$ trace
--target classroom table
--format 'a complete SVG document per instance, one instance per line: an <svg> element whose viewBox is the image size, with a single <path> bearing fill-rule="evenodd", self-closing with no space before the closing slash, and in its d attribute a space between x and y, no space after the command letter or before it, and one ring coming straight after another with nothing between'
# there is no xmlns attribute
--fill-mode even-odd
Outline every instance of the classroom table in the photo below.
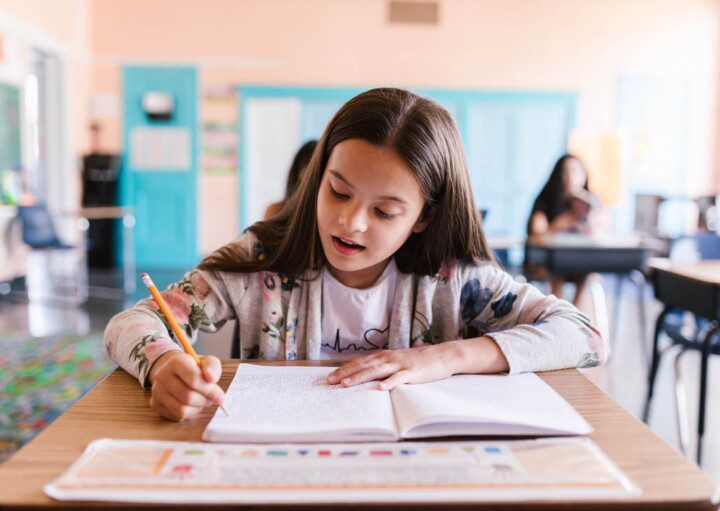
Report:
<svg viewBox="0 0 720 511"><path fill-rule="evenodd" d="M141 388L137 380L118 368L0 467L0 510L28 508L43 509L54 507L86 508L109 507L107 503L65 503L52 500L43 493L42 487L60 475L77 459L92 440L103 438L149 439L176 441L201 441L201 435L215 410L210 408L198 418L177 423L161 419L148 406L150 392ZM625 509L704 510L717 509L720 496L709 478L611 399L576 369L539 373L541 377L575 407L596 430L589 436L624 473L643 489L642 494L626 501L582 503L552 502L457 504L456 509ZM228 388L240 360L226 358L223 362L222 388ZM448 509L448 504L424 505L413 504L405 507L415 509ZM332 361L324 362L261 362L271 364L332 365ZM323 505L322 509L368 508L361 505ZM139 508L138 506L118 503L113 508ZM404 506L394 504L387 509L397 509ZM245 509L262 507L253 504ZM315 510L321 506L305 506Z"/></svg>
<svg viewBox="0 0 720 511"><path fill-rule="evenodd" d="M720 277L720 260L707 260L688 264L674 263L667 259L656 258L649 261L649 266L652 271L655 297L665 306L657 319L654 337L647 398L644 414L645 422L649 417L654 386L660 359L659 340L666 315L674 309L682 309L717 323L705 333L702 341L698 423L697 430L698 434L696 458L699 464L702 459L702 444L705 428L708 359L710 352L712 337L720 331Z"/></svg>
<svg viewBox="0 0 720 511"><path fill-rule="evenodd" d="M611 342L615 339L619 322L621 292L625 277L629 276L638 288L638 310L640 321L640 330L643 350L647 353L646 340L647 340L644 293L645 281L643 274L650 249L644 241L635 236L621 236L615 235L595 236L567 233L548 233L529 237L526 242L525 263L532 267L545 268L551 274L567 278L582 276L592 273L611 273L619 276L612 329Z"/></svg>
<svg viewBox="0 0 720 511"><path fill-rule="evenodd" d="M25 276L27 269L27 259L29 250L22 240L22 229L19 222L17 206L11 205L0 204L0 283L7 283L17 278Z"/></svg>
<svg viewBox="0 0 720 511"><path fill-rule="evenodd" d="M62 216L74 217L79 230L85 233L89 230L91 220L118 220L122 221L121 232L123 279L122 290L111 287L99 286L89 286L89 292L91 296L115 298L122 299L134 293L136 288L136 273L134 238L134 231L136 220L132 208L125 206L91 206L89 207L82 207L76 210L64 212Z"/></svg>
<svg viewBox="0 0 720 511"><path fill-rule="evenodd" d="M547 268L551 273L563 276L577 276L595 272L624 274L636 270L643 269L647 255L648 249L639 238L632 236L592 236L564 233L552 233L530 236L526 242L526 262L535 265Z"/></svg>

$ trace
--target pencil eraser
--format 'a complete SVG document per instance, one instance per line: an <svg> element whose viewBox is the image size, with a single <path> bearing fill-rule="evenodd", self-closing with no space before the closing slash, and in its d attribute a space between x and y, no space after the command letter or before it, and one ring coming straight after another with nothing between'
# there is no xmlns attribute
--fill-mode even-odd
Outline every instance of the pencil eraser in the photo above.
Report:
<svg viewBox="0 0 720 511"><path fill-rule="evenodd" d="M150 277L147 273L143 273L141 276L141 278L145 286L146 285L148 287L153 285L153 283Z"/></svg>

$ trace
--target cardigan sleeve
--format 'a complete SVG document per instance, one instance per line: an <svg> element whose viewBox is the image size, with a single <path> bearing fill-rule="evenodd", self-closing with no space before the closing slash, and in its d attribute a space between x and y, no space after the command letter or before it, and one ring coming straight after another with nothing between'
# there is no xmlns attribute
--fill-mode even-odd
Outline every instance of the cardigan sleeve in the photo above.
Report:
<svg viewBox="0 0 720 511"><path fill-rule="evenodd" d="M544 295L532 285L519 283L501 269L491 264L478 266L467 265L457 274L460 293L460 333L462 338L488 336L495 341L508 361L510 373L531 372L577 367L591 367L606 363L608 352L606 342L588 317L571 304L552 295Z"/></svg>
<svg viewBox="0 0 720 511"><path fill-rule="evenodd" d="M234 300L237 304L244 294L250 274L204 271L196 268L186 273L182 279L172 284L161 294L179 325L192 344L196 341L199 330L212 331L227 320L235 317ZM114 316L107 325L104 335L104 347L109 357L122 368L137 378L143 387L149 388L148 374L153 364L160 356L169 351L182 349L172 330L153 299L147 298L136 303L133 307ZM257 252L257 241L253 234L245 233L229 245L240 254L246 253L252 258L253 251Z"/></svg>

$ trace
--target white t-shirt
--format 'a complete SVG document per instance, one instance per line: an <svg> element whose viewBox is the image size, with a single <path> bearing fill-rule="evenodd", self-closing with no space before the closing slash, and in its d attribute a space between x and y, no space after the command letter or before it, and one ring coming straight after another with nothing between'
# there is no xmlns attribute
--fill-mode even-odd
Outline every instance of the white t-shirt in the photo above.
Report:
<svg viewBox="0 0 720 511"><path fill-rule="evenodd" d="M322 277L322 310L321 329L322 337L321 358L347 360L370 354L378 350L387 348L392 307L397 277L397 266L392 258L387 267L372 287L364 289L349 288L341 283L325 267Z"/></svg>

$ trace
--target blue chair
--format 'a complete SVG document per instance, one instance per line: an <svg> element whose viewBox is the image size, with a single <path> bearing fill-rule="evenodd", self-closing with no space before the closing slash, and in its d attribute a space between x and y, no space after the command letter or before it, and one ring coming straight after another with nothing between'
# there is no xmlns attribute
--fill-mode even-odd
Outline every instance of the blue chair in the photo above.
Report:
<svg viewBox="0 0 720 511"><path fill-rule="evenodd" d="M45 205L40 204L31 206L22 206L18 208L18 217L22 225L22 239L34 252L79 251L81 261L75 273L76 282L74 283L75 295L72 301L76 303L83 302L87 296L87 285L86 264L84 256L84 247L71 245L62 242L58 237L52 217ZM47 286L51 291L50 298L65 300L69 297L64 293L57 295L52 295L53 282L48 282ZM43 293L34 293L28 281L28 297L33 301L35 294L39 296ZM48 263L47 268L50 279L54 279L53 265Z"/></svg>
<svg viewBox="0 0 720 511"><path fill-rule="evenodd" d="M22 231L23 241L30 247L37 250L54 249L66 250L76 248L70 245L67 245L61 242L58 237L50 214L46 207L42 205L34 205L32 206L21 206L18 211L18 215L22 223Z"/></svg>
<svg viewBox="0 0 720 511"><path fill-rule="evenodd" d="M658 319L655 336L663 331L671 342L660 353L660 357L670 349L675 347L679 347L673 363L676 388L675 392L680 448L683 453L687 454L689 446L689 424L685 399L685 389L681 369L681 356L691 350L702 351L704 337L713 331L717 331L710 340L710 353L714 355L720 355L720 333L717 333L718 324L701 317L694 316L687 322L688 312L678 309L671 309L664 312ZM671 259L674 252L679 250L692 251L701 259L720 259L720 236L715 234L703 234L695 236L681 237L671 241L670 246ZM660 362L658 358L650 367L648 382L648 392L643 415L643 422L648 422L653 391ZM706 396L706 389L700 388L701 396ZM706 406L703 401L701 407Z"/></svg>

